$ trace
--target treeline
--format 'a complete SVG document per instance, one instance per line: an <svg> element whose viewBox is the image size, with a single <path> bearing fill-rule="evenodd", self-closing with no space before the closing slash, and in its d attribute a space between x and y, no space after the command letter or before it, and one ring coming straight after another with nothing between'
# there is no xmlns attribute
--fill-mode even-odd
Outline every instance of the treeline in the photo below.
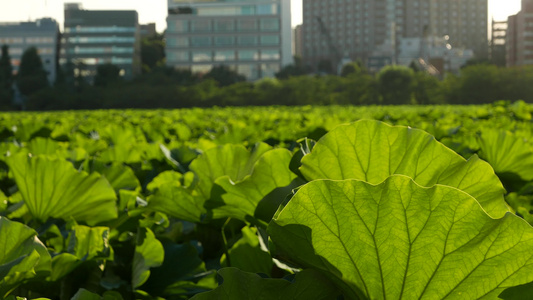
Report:
<svg viewBox="0 0 533 300"><path fill-rule="evenodd" d="M344 67L341 76L310 74L298 62L282 70L275 79L265 79L254 82L248 82L241 76L223 66L216 67L210 72L202 76L185 71L180 71L160 65L153 65L142 75L131 81L121 81L118 68L111 65L100 66L93 86L78 78L74 80L60 80L53 86L45 86L26 94L25 109L30 110L109 109L132 108L183 108L187 107L293 105L358 105L443 104L480 104L493 102L499 100L522 100L533 103L533 67L502 68L486 63L480 63L467 66L462 69L459 75L447 74L441 79L430 75L413 67L391 66L384 68L377 74L371 74L357 63L352 63Z"/></svg>

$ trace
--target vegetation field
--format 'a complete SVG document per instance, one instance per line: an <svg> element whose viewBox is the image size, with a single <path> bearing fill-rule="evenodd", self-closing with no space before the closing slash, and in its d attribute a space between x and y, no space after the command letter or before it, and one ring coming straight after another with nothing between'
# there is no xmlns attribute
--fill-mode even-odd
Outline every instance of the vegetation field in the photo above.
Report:
<svg viewBox="0 0 533 300"><path fill-rule="evenodd" d="M519 101L477 106L344 106L256 107L168 110L123 110L0 114L0 298L8 299L295 299L526 299L533 295L533 229L529 223L533 222L533 106Z"/></svg>

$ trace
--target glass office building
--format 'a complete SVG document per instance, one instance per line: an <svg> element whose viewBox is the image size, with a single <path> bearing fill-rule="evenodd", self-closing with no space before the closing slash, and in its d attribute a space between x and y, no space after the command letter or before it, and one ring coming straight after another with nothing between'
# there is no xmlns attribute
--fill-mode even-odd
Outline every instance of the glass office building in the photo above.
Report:
<svg viewBox="0 0 533 300"><path fill-rule="evenodd" d="M73 66L75 76L80 75L91 82L96 72L98 65L110 63L119 67L124 78L129 79L140 73L141 68L140 55L140 33L138 21L138 15L136 11L93 11L83 10L80 4L68 3L65 7L65 16L64 31L61 41L61 54L60 63L66 70L69 65Z"/></svg>
<svg viewBox="0 0 533 300"><path fill-rule="evenodd" d="M215 65L226 65L251 80L267 77L272 77L284 66L292 63L292 37L290 7L290 1L280 0L169 0L168 4L169 10L167 21L166 43L167 65L180 69L188 69L195 73L206 73Z"/></svg>
<svg viewBox="0 0 533 300"><path fill-rule="evenodd" d="M20 65L22 56L25 50L31 47L35 47L42 61L44 69L47 73L50 84L54 83L56 76L56 70L58 51L58 47L59 25L55 20L47 18L39 19L34 22L4 23L0 23L0 47L4 45L8 46L14 73L17 73Z"/></svg>

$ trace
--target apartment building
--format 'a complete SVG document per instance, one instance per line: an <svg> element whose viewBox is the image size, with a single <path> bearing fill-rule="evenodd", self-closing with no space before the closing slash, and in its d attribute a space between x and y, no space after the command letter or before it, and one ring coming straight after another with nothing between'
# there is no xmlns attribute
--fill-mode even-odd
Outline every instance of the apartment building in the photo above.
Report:
<svg viewBox="0 0 533 300"><path fill-rule="evenodd" d="M290 1L286 0L168 0L168 7L166 45L167 65L180 69L187 69L195 73L206 73L215 65L225 65L245 76L249 80L254 80L266 77L272 77L284 66L292 63L292 39Z"/></svg>
<svg viewBox="0 0 533 300"><path fill-rule="evenodd" d="M487 25L488 13L488 0L304 0L303 5L303 37L304 59L310 66L316 66L320 60L340 61L343 56L355 60L367 61L377 58L388 58L389 62L396 62L400 38L420 38L448 36L450 44L462 48L472 49L477 57L487 57L488 53Z"/></svg>
<svg viewBox="0 0 533 300"><path fill-rule="evenodd" d="M51 84L55 81L57 72L58 45L59 27L58 23L54 19L45 18L39 19L34 22L0 23L0 47L4 45L9 46L9 52L14 73L18 72L22 56L25 50L31 47L37 48L38 53L42 61L44 68L48 75L48 79Z"/></svg>
<svg viewBox="0 0 533 300"><path fill-rule="evenodd" d="M140 73L141 68L140 53L140 33L138 21L138 15L136 11L124 11L84 10L79 3L67 3L65 6L64 17L65 15L64 31L61 41L61 55L60 62L63 67L73 66L74 75L85 77L89 83L93 81L98 65L109 63L120 67L120 73L125 79L129 79Z"/></svg>
<svg viewBox="0 0 533 300"><path fill-rule="evenodd" d="M508 22L506 38L506 61L507 66L512 66L533 65L533 0L522 0L522 7L519 13L508 18Z"/></svg>

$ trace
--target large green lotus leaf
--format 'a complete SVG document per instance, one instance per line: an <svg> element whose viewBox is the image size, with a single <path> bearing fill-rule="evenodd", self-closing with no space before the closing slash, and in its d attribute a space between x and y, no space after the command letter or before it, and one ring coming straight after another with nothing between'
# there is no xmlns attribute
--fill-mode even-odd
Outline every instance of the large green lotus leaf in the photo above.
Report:
<svg viewBox="0 0 533 300"><path fill-rule="evenodd" d="M93 172L97 172L101 174L108 180L111 185L117 192L121 189L140 191L141 187L140 183L135 174L131 168L123 164L119 163L113 163L109 165L96 160L92 162L91 171Z"/></svg>
<svg viewBox="0 0 533 300"><path fill-rule="evenodd" d="M513 179L513 174L526 181L533 181L533 148L523 138L516 136L509 132L492 130L483 130L478 140L481 149L480 156L487 160L491 164L498 175L502 176L502 180L509 179Z"/></svg>
<svg viewBox="0 0 533 300"><path fill-rule="evenodd" d="M176 287L180 286L185 289L179 292L185 294L195 289L194 284L205 278L205 276L210 274L206 269L204 261L200 257L196 246L191 243L177 244L168 240L163 240L162 242L164 249L165 257L162 265L151 269L151 273L147 282L141 286L142 290L147 292L151 295L165 297L171 295L176 296ZM192 285L187 287L183 285Z"/></svg>
<svg viewBox="0 0 533 300"><path fill-rule="evenodd" d="M320 271L337 284L349 299L493 299L505 289L533 281L533 228L523 220L510 213L499 219L492 219L470 195L452 187L437 185L430 188L422 187L406 176L396 174L377 186L354 180L338 181L322 180L314 181L301 188L270 224L268 229L277 255L305 267L313 268Z"/></svg>
<svg viewBox="0 0 533 300"><path fill-rule="evenodd" d="M0 298L4 298L9 291L17 285L28 279L34 278L38 276L44 276L48 275L51 269L51 258L45 246L39 240L36 236L37 234L34 230L20 223L12 221L0 216Z"/></svg>
<svg viewBox="0 0 533 300"><path fill-rule="evenodd" d="M112 249L109 244L109 228L105 227L90 227L78 225L74 225L69 233L67 240L67 253L62 253L52 258L52 273L50 276L50 281L55 281L64 277L84 262L96 259L100 259L113 260Z"/></svg>
<svg viewBox="0 0 533 300"><path fill-rule="evenodd" d="M164 249L161 243L156 238L153 232L147 228L139 228L137 238L132 269L132 284L133 288L137 288L146 282L150 275L150 269L152 268L161 266L164 260Z"/></svg>
<svg viewBox="0 0 533 300"><path fill-rule="evenodd" d="M213 219L230 217L245 221L246 216L254 216L258 205L261 200L271 192L277 188L288 186L297 176L289 170L289 164L292 157L290 152L285 149L276 149L267 152L262 155L256 163L250 176L245 177L242 181L236 183L228 176L224 176L216 179L215 183L225 191L218 197L208 201L207 204L213 207Z"/></svg>
<svg viewBox="0 0 533 300"><path fill-rule="evenodd" d="M266 144L260 143L255 146L250 152L243 145L233 145L229 144L207 150L190 164L190 170L197 174L199 180L197 188L198 193L205 199L209 199L211 195L211 191L214 181L220 177L227 176L234 182L239 182L252 173L253 168L255 164L263 154L272 148Z"/></svg>
<svg viewBox="0 0 533 300"><path fill-rule="evenodd" d="M268 300L272 299L285 300L306 300L311 299L318 300L335 299L341 294L331 283L317 272L310 270L305 270L297 274L292 282L284 279L277 279L263 278L256 274L242 271L236 268L225 268L218 271L219 275L223 278L224 282L218 287L212 291L199 294L190 299L198 300L209 299L227 300L240 299Z"/></svg>
<svg viewBox="0 0 533 300"><path fill-rule="evenodd" d="M229 262L231 263L231 267L235 267L243 271L255 273L261 273L271 275L273 264L273 260L269 253L262 250L260 244L256 229L248 227L245 227L241 230L242 234L242 238L237 241L228 251L230 259L228 263L227 255L223 255L221 259L221 265L224 267L229 266Z"/></svg>
<svg viewBox="0 0 533 300"><path fill-rule="evenodd" d="M123 298L120 293L113 291L108 291L104 293L102 297L95 293L93 293L85 289L82 288L78 290L78 292L70 299L73 300L123 300Z"/></svg>
<svg viewBox="0 0 533 300"><path fill-rule="evenodd" d="M412 178L419 184L427 187L437 184L452 186L464 191L477 199L485 210L493 217L502 217L508 210L503 197L505 190L489 164L474 156L467 161L423 131L399 126L392 126L377 121L363 120L347 125L342 125L331 131L316 144L311 153L303 158L301 171L307 180L326 179L356 179L377 184L394 174L405 175Z"/></svg>
<svg viewBox="0 0 533 300"><path fill-rule="evenodd" d="M206 211L203 205L205 201L200 196L192 195L189 190L182 186L177 186L175 182L166 182L159 186L155 193L148 198L148 208L182 220L193 222L201 222L202 216Z"/></svg>
<svg viewBox="0 0 533 300"><path fill-rule="evenodd" d="M86 222L90 225L117 218L116 195L108 181L97 173L89 174L77 171L70 162L61 159L39 156L31 158L23 155L17 155L6 159L27 207L34 218L44 222L49 218L73 219Z"/></svg>
<svg viewBox="0 0 533 300"><path fill-rule="evenodd" d="M152 192L156 190L161 186L166 183L170 183L178 187L182 186L181 185L181 182L183 178L183 174L173 171L164 171L157 175L146 187L148 191Z"/></svg>
<svg viewBox="0 0 533 300"><path fill-rule="evenodd" d="M3 212L7 209L8 202L8 198L0 189L0 213Z"/></svg>

